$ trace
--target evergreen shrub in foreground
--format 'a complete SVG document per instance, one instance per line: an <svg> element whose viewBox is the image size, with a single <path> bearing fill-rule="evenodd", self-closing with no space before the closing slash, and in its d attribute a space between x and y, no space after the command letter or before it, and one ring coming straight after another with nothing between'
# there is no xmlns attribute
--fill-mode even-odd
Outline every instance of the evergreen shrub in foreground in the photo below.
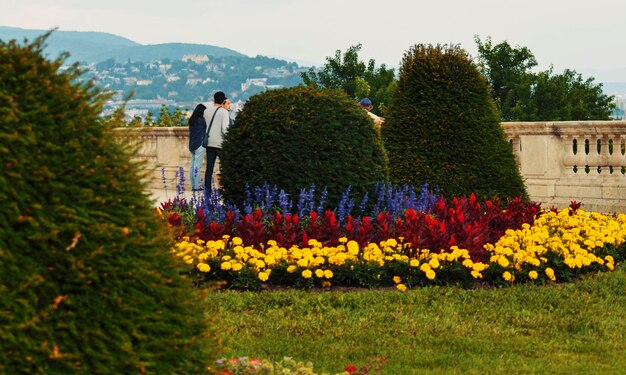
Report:
<svg viewBox="0 0 626 375"><path fill-rule="evenodd" d="M199 294L180 275L166 251L170 239L163 225L154 214L152 203L143 192L144 188L129 152L115 140L110 130L100 124L99 116L105 99L90 85L75 84L80 72L74 68L59 72L63 58L48 62L42 55L43 37L28 45L0 41L0 181L0 342L0 374L130 373L189 374L202 372L215 355Z"/></svg>

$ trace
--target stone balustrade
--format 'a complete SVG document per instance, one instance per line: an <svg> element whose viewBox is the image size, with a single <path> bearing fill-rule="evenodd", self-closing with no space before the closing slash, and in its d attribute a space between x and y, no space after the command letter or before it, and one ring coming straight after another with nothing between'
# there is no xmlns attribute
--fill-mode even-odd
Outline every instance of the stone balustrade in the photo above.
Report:
<svg viewBox="0 0 626 375"><path fill-rule="evenodd" d="M604 212L626 212L626 121L575 121L571 122L506 122L502 124L507 139L511 142L516 159L531 199L542 203L544 207L555 206L559 208L568 206L571 201L583 202L583 209ZM147 128L115 129L122 134L130 134L140 144L138 158L144 161L149 183L150 192L157 202L176 195L176 187L180 182L180 168L183 168L185 181L189 178L188 172L190 157L187 145L187 127L174 127L170 128ZM189 185L187 180L185 190L189 192Z"/></svg>
<svg viewBox="0 0 626 375"><path fill-rule="evenodd" d="M583 209L604 212L626 212L626 121L572 121L570 122L509 122L502 123L507 139L512 143L514 153L531 199L540 202L545 206L565 207L572 201L583 202Z"/></svg>

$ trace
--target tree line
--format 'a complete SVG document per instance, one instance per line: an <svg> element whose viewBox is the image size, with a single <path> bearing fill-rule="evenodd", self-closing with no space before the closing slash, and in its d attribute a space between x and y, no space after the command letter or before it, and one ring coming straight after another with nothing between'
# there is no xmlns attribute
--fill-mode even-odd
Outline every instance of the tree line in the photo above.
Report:
<svg viewBox="0 0 626 375"><path fill-rule="evenodd" d="M483 41L476 35L475 40L478 47L477 67L489 84L491 96L497 106L501 121L562 121L585 120L608 120L614 107L613 97L603 93L601 83L595 83L593 78L584 79L582 75L571 69L567 69L561 73L555 73L552 67L545 71L533 72L532 69L538 65L535 57L527 47L513 47L506 41L494 45L489 36ZM358 44L348 48L344 54L338 49L333 57L327 57L326 63L320 71L309 70L301 75L305 85L321 87L343 89L348 95L357 99L365 97L372 99L375 113L385 116L385 108L397 87L396 73L384 65L377 67L373 58L366 64L357 57L362 45Z"/></svg>

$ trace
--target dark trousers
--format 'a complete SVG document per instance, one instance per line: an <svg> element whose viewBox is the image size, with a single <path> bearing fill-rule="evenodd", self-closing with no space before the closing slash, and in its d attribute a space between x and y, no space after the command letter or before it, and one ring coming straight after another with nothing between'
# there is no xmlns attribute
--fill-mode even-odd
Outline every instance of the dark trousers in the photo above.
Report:
<svg viewBox="0 0 626 375"><path fill-rule="evenodd" d="M205 185L205 191L210 192L212 189L212 177L216 159L220 156L221 148L211 147L206 147L206 154L207 166L205 172L205 177L204 181Z"/></svg>

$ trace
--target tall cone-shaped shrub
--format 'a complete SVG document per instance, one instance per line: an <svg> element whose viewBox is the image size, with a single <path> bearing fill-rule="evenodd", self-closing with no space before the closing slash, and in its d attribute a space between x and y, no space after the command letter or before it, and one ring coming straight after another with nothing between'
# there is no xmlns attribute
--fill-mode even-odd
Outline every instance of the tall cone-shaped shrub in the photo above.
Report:
<svg viewBox="0 0 626 375"><path fill-rule="evenodd" d="M131 160L129 148L116 141L111 131L98 118L105 99L91 84L78 84L80 72L77 68L60 69L64 57L49 62L41 55L45 36L30 44L0 41L0 166L0 288L0 374L61 374L78 373L137 374L141 373L192 374L203 372L215 351L203 309L201 296L179 274L179 269L168 252L170 237L155 213L138 175L139 167Z"/></svg>
<svg viewBox="0 0 626 375"><path fill-rule="evenodd" d="M524 185L515 162L510 144L505 140L504 133L499 123L497 110L489 94L487 84L466 52L456 46L416 45L404 54L399 74L398 88L391 101L382 130L382 135L389 158L390 180L395 183L419 186L424 183L439 188L444 196L466 196L474 192L478 197L490 199L496 197L507 199L518 196L526 196Z"/></svg>
<svg viewBox="0 0 626 375"><path fill-rule="evenodd" d="M366 112L342 91L301 86L268 91L250 98L227 133L223 144L221 165L222 181L225 197L234 204L243 201L246 183L253 187L266 183L284 189L295 202L301 189L308 188L313 182L319 191L325 186L328 190L327 204L331 207L340 201L342 194L349 186L355 197L361 196L378 182L387 180L387 161L381 140Z"/></svg>

